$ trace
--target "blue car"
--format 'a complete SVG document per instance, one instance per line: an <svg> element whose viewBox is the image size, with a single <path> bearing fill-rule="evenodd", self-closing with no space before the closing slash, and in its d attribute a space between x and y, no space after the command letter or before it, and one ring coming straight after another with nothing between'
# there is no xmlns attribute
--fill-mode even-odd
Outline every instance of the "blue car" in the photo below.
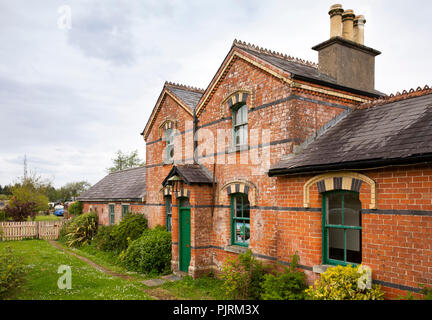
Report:
<svg viewBox="0 0 432 320"><path fill-rule="evenodd" d="M64 206L60 205L57 205L53 208L55 209L54 214L54 215L59 216L63 216L64 212Z"/></svg>

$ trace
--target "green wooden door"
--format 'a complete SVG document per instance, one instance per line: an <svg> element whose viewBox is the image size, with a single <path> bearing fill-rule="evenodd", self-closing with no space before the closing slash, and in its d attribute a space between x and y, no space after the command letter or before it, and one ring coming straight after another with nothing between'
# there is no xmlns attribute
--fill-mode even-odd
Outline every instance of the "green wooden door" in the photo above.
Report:
<svg viewBox="0 0 432 320"><path fill-rule="evenodd" d="M179 227L179 270L181 271L188 272L188 268L190 263L191 257L191 239L190 208L179 208L179 222L180 220Z"/></svg>

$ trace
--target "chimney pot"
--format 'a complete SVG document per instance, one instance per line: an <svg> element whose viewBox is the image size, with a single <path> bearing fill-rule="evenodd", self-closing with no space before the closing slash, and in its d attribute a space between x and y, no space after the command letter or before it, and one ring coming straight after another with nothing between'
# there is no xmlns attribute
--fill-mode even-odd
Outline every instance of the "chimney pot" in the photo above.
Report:
<svg viewBox="0 0 432 320"><path fill-rule="evenodd" d="M342 20L343 28L342 35L345 39L353 41L354 36L353 38L354 21L355 15L353 10L348 9L347 11L346 9L342 15Z"/></svg>
<svg viewBox="0 0 432 320"><path fill-rule="evenodd" d="M354 41L360 44L364 45L364 26L366 22L366 20L364 16L362 15L360 15L355 17L353 25L354 26L353 33Z"/></svg>
<svg viewBox="0 0 432 320"><path fill-rule="evenodd" d="M344 11L341 4L335 4L330 7L329 16L330 14L330 38L337 36L342 36L342 15Z"/></svg>

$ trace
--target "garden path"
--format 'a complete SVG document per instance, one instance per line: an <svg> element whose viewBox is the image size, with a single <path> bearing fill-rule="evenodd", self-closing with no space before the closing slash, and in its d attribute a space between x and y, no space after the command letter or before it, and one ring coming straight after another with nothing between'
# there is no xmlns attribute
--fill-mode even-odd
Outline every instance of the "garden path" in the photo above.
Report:
<svg viewBox="0 0 432 320"><path fill-rule="evenodd" d="M178 298L162 288L156 287L168 281L174 281L181 280L182 277L175 275L170 275L166 276L163 276L162 279L157 278L153 279L145 280L142 283L150 288L143 289L148 295L155 299L160 300L178 300ZM130 281L135 279L128 275L122 274L106 268L96 263L89 259L69 250L68 250L55 241L49 241L49 243L57 249L62 251L75 257L85 262L93 267L98 270L104 273L114 277L118 277Z"/></svg>

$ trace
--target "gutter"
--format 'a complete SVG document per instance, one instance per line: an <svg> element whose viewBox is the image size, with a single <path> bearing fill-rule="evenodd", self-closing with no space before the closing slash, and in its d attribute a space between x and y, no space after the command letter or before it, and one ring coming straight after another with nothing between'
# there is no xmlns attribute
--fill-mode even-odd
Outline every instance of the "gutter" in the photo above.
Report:
<svg viewBox="0 0 432 320"><path fill-rule="evenodd" d="M369 170L384 167L419 164L427 164L432 162L432 154L428 153L404 158L382 159L375 159L346 162L328 164L305 166L304 167L290 168L270 169L268 172L269 177L304 174L328 172L330 171L351 170Z"/></svg>

